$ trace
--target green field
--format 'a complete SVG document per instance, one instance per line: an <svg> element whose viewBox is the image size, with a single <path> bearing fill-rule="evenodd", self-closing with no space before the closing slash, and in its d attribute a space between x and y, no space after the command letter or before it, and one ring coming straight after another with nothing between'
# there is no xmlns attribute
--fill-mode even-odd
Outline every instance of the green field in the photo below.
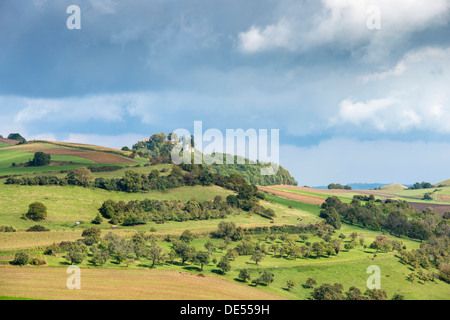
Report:
<svg viewBox="0 0 450 320"><path fill-rule="evenodd" d="M141 285L138 276L143 272L152 272L156 278L148 278L147 287L164 288L165 292L159 298L170 299L175 293L169 290L180 290L177 281L157 280L158 275L172 279L174 275L184 274L191 276L180 278L186 285L204 290L191 293L196 297L215 289L211 286L220 286L228 290L209 297L226 298L233 297L233 292L248 290L249 295L259 291L262 298L308 299L312 290L302 286L309 277L315 279L319 285L326 283L343 283L345 292L352 285L364 292L366 288L367 268L372 265L380 267L382 277L381 284L390 299L396 293L402 293L406 299L449 299L449 285L439 280L424 282L418 280L413 283L407 279L413 268L401 263L398 252L376 252L368 247L381 232L361 228L357 225L345 224L331 236L336 240L341 233L347 237L342 241L342 250L336 255L294 259L274 254L270 249L258 265L248 255L238 256L231 260L231 271L223 275L212 261L201 271L198 263L188 262L183 267L178 259L173 263L167 260L150 271L152 262L147 257L131 261L128 266L116 263L111 257L102 267L94 266L91 255L79 265L83 272L97 274L91 278L92 288L87 297L106 298L95 279L99 276L106 281L112 281L116 272L121 272L122 281L110 290L127 293L126 298L147 299L149 293L143 288L139 293L127 291L131 287ZM54 256L43 255L43 250L54 243L79 240L84 228L94 225L90 222L96 217L99 208L105 200L124 201L151 199L162 200L179 200L185 202L190 200L211 201L218 195L224 199L234 192L215 186L204 187L200 186L171 189L164 192L154 191L134 193L114 192L96 188L65 186L25 186L4 184L6 179L0 179L0 226L14 226L18 232L0 232L0 266L9 274L3 283L13 283L16 278L22 280L15 291L13 286L3 287L0 280L0 299L45 298L67 298L67 291L56 288L48 288L53 294L41 295L38 288L29 285L21 269L33 275L33 270L38 270L34 277L40 281L35 284L40 285L46 282L46 277L60 276L68 265L64 252ZM208 240L217 245L223 243L221 239L210 238L210 234L221 221L232 222L245 228L305 224L313 225L321 221L319 206L282 198L269 194L265 194L266 199L259 202L262 206L275 212L276 216L271 220L254 213L237 210L231 211L226 219L196 220L181 222L170 221L160 224L153 222L142 225L112 229L110 224L105 221L100 225L103 237L110 231L128 240L139 230L157 237L157 243L166 254L170 251L172 244L163 240L166 235L178 236L185 230L191 230L196 236L192 243L197 251L205 251L204 245ZM1 148L0 153L0 174L55 175L61 178L68 174L57 170L67 170L82 166L101 165L82 158L65 156L52 156L52 161L65 161L64 165L39 168L11 166L12 162L21 163L28 162L33 155L19 149ZM246 236L255 243L265 244L268 249L274 244L283 245L291 241L300 247L306 244L295 233L282 240L279 234L272 239L266 234ZM263 271L268 269L274 276L274 282L269 285L252 285L237 279L240 269L249 269L254 279ZM24 269L8 265L18 251L24 251L32 257L47 261L47 267L28 267ZM31 203L38 201L47 206L47 220L38 223L21 218ZM136 159L142 164L136 163L132 169L147 176L152 170L158 170L163 175L169 174L172 165L142 166L148 159ZM405 237L398 238L385 233L388 238L402 241L407 250L419 249L421 242ZM396 198L409 200L430 190L395 191ZM121 178L128 168L124 168L109 172L93 172L93 177ZM343 248L352 233L358 234L366 247L359 244L349 251ZM277 188L284 191L314 196L326 199L329 195L323 193ZM28 228L37 224L47 227L51 232L25 232ZM338 194L341 201L348 203L356 192ZM227 251L218 249L210 257L219 261ZM324 241L316 235L310 234L307 241L312 243ZM288 280L294 281L297 285L290 291L285 287ZM450 194L450 188L439 188L439 194ZM198 273L205 275L209 280L201 283ZM231 242L227 249L237 246L238 242ZM75 222L80 222L80 227L74 227ZM186 296L185 291L175 296ZM414 198L418 203L422 199Z"/></svg>

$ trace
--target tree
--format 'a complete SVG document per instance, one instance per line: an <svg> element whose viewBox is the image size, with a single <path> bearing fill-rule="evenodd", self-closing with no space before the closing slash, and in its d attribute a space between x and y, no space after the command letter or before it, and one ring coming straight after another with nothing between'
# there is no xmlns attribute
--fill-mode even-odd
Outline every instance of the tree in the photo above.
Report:
<svg viewBox="0 0 450 320"><path fill-rule="evenodd" d="M317 284L316 280L312 278L308 278L304 285L302 286L305 288L311 288Z"/></svg>
<svg viewBox="0 0 450 320"><path fill-rule="evenodd" d="M96 264L100 266L103 266L107 261L110 257L110 255L106 247L98 245L98 246L93 247L92 261Z"/></svg>
<svg viewBox="0 0 450 320"><path fill-rule="evenodd" d="M232 238L236 230L236 226L234 222L227 222L223 221L219 223L218 228L218 229L215 234L219 237L222 238L227 238L225 237Z"/></svg>
<svg viewBox="0 0 450 320"><path fill-rule="evenodd" d="M217 263L217 267L221 270L223 274L225 274L229 271L231 270L231 265L230 263L226 257L222 257L222 258L218 264Z"/></svg>
<svg viewBox="0 0 450 320"><path fill-rule="evenodd" d="M270 273L268 270L264 270L259 278L258 278L256 283L261 283L267 285L268 285L274 281L274 274Z"/></svg>
<svg viewBox="0 0 450 320"><path fill-rule="evenodd" d="M163 252L162 248L155 244L148 250L148 257L151 261L152 259L152 268L158 263L164 262L166 256Z"/></svg>
<svg viewBox="0 0 450 320"><path fill-rule="evenodd" d="M310 294L313 300L345 300L345 297L342 292L344 287L340 284L336 283L333 285L326 283L314 289L314 291Z"/></svg>
<svg viewBox="0 0 450 320"><path fill-rule="evenodd" d="M184 242L180 241L175 241L172 248L178 257L181 258L182 262L182 266L184 266L185 262L191 259L195 253L195 249L188 244Z"/></svg>
<svg viewBox="0 0 450 320"><path fill-rule="evenodd" d="M370 300L383 300L387 299L387 295L386 291L379 289L367 289L364 294Z"/></svg>
<svg viewBox="0 0 450 320"><path fill-rule="evenodd" d="M211 257L212 252L215 252L216 251L216 247L209 239L205 244L204 246L207 251L208 251L209 257Z"/></svg>
<svg viewBox="0 0 450 320"><path fill-rule="evenodd" d="M142 189L142 184L143 180L141 175L137 172L132 170L127 170L124 175L124 176L120 181L121 188L123 191L130 192L136 192Z"/></svg>
<svg viewBox="0 0 450 320"><path fill-rule="evenodd" d="M19 133L11 133L8 135L8 139L15 140L19 141L23 143L26 142L26 139L22 137Z"/></svg>
<svg viewBox="0 0 450 320"><path fill-rule="evenodd" d="M323 210L321 210L320 215L320 217L325 219L327 224L331 225L332 226L337 230L338 230L342 227L341 226L340 216L334 207L328 207Z"/></svg>
<svg viewBox="0 0 450 320"><path fill-rule="evenodd" d="M68 184L72 185L81 186L88 186L93 177L91 174L91 170L85 167L81 167L70 171L67 175L67 178Z"/></svg>
<svg viewBox="0 0 450 320"><path fill-rule="evenodd" d="M245 282L249 281L251 280L251 276L250 271L249 269L241 269L239 273L238 278Z"/></svg>
<svg viewBox="0 0 450 320"><path fill-rule="evenodd" d="M363 296L360 290L360 289L357 288L353 286L349 288L349 289L346 293L346 300L366 300Z"/></svg>
<svg viewBox="0 0 450 320"><path fill-rule="evenodd" d="M101 230L99 227L95 226L85 229L82 233L82 237L84 237L88 243L97 243L100 239L101 234Z"/></svg>
<svg viewBox="0 0 450 320"><path fill-rule="evenodd" d="M194 260L196 261L194 262L200 263L201 267L200 270L203 271L203 267L206 263L206 266L210 261L210 256L208 252L201 251L197 251L199 252L196 252Z"/></svg>
<svg viewBox="0 0 450 320"><path fill-rule="evenodd" d="M316 255L317 259L318 258L324 253L324 247L322 243L320 242L314 242L312 246L312 250Z"/></svg>
<svg viewBox="0 0 450 320"><path fill-rule="evenodd" d="M31 166L42 166L49 165L51 160L51 156L52 155L41 152L38 152L34 154L34 158L33 159L30 163Z"/></svg>
<svg viewBox="0 0 450 320"><path fill-rule="evenodd" d="M97 213L96 219L95 217L92 221L93 224L101 224L103 220L103 219L99 213Z"/></svg>
<svg viewBox="0 0 450 320"><path fill-rule="evenodd" d="M287 286L288 291L291 291L293 287L294 288L296 284L293 280L287 280L286 286Z"/></svg>
<svg viewBox="0 0 450 320"><path fill-rule="evenodd" d="M22 252L20 252L15 254L15 257L13 261L11 261L11 264L15 265L22 266L26 265L28 263L29 257L26 253Z"/></svg>
<svg viewBox="0 0 450 320"><path fill-rule="evenodd" d="M122 239L115 245L114 249L115 259L119 264L127 260L132 258L133 250L133 248L131 244L124 239ZM110 247L111 249L111 244Z"/></svg>
<svg viewBox="0 0 450 320"><path fill-rule="evenodd" d="M184 230L180 237L180 241L184 242L188 244L194 239L194 236L190 230Z"/></svg>
<svg viewBox="0 0 450 320"><path fill-rule="evenodd" d="M39 202L35 202L29 205L29 209L25 217L34 221L40 221L44 220L47 216L47 209L45 205L43 203Z"/></svg>
<svg viewBox="0 0 450 320"><path fill-rule="evenodd" d="M265 256L263 252L259 250L256 250L252 255L250 259L250 260L255 261L256 265L258 265L258 262L262 261L264 257Z"/></svg>
<svg viewBox="0 0 450 320"><path fill-rule="evenodd" d="M66 255L66 260L71 261L69 262L73 265L82 263L85 258L87 255L87 249L85 245L78 242L76 242L71 244L69 250Z"/></svg>

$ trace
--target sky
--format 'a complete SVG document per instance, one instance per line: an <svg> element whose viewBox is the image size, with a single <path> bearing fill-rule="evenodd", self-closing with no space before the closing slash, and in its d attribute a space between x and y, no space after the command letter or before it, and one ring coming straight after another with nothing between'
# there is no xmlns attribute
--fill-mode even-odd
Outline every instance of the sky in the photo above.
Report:
<svg viewBox="0 0 450 320"><path fill-rule="evenodd" d="M315 186L333 183L396 183L411 184L417 181L441 182L450 176L450 0L217 0L213 1L199 0L53 0L1 0L0 5L0 135L19 132L26 138L88 143L120 148L160 132L168 133L181 127L193 132L194 121L202 121L203 129L217 129L225 134L227 129L279 129L279 162L303 185ZM68 29L67 22L73 13L66 10L71 4L80 7L80 29Z"/></svg>

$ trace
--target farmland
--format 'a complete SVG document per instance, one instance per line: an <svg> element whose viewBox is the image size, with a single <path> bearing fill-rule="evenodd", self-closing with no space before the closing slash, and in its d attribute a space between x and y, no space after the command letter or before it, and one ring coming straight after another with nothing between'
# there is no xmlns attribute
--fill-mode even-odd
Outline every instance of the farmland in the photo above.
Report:
<svg viewBox="0 0 450 320"><path fill-rule="evenodd" d="M112 153L112 149L99 147L95 150L93 145L86 149L73 148L78 145L66 144L61 145L50 143L33 143L10 146L5 146L0 149L0 176L25 174L31 173L55 172L72 170L81 166L94 165L118 165L122 166L139 164L139 161L128 158L117 149L117 153ZM43 152L51 155L51 166L35 167L28 167L23 165L32 159L35 152Z"/></svg>
<svg viewBox="0 0 450 320"><path fill-rule="evenodd" d="M424 205L444 203L450 193L450 188L440 188L435 193L435 200L427 201L420 199L427 190L377 190L371 191L343 190L325 190L281 185L257 188L265 193L259 204L266 210L272 210L274 215L271 219L257 213L229 207L226 218L215 219L159 222L151 221L141 224L113 228L107 220L95 225L91 222L99 214L99 209L106 200L129 202L149 199L164 201L178 200L185 203L193 200L212 202L238 193L215 185L203 186L199 185L170 188L164 191L151 190L135 192L111 191L90 186L56 185L8 185L4 177L0 182L0 226L13 226L17 232L0 232L0 296L12 298L66 299L249 299L310 299L313 289L304 285L309 278L316 279L317 286L327 283L342 283L345 291L353 286L364 292L366 288L367 268L372 265L380 267L382 287L389 299L399 293L406 299L448 299L448 285L433 275L433 280L409 280L415 269L402 261L400 250L381 251L370 246L381 235L388 241L400 241L405 250L418 250L423 242L419 240L366 228L359 224L343 223L340 229L329 233L325 242L323 231L314 229L323 226L324 220L321 216L321 206L328 197L333 195L349 206L354 195L374 195L378 199L405 199ZM143 165L139 162L109 163L107 159L126 159L125 155L89 145L78 150L74 145L40 142L0 148L0 172L34 177L54 175L63 179L70 169L95 165L119 165L114 171L92 173L93 178L120 179L128 169L146 177L156 170L161 177L169 177L173 168L171 164ZM110 234L130 243L139 232L152 241L145 243L146 251L157 245L166 256L154 266L149 256L133 257L124 261L117 261L113 252L100 267L95 261L94 254L97 245L90 247L84 260L76 264L82 269L82 290L68 290L65 286L67 277L66 269L69 265L67 251L44 255L46 249L63 242L75 242L85 238L82 232L93 226L99 226L103 239ZM210 254L210 259L202 266L193 257L182 264L179 257L169 257L175 243L188 229L193 237L190 243L195 252L204 252L208 242L216 248ZM227 241L213 236L221 222L234 224L249 233L240 240ZM340 242L340 250L336 252L309 253L304 256L292 256L289 248L311 248L314 243L330 244ZM52 165L38 169L17 165L28 161L37 150L52 154ZM39 223L23 217L31 202L42 202L47 208L47 218ZM256 264L251 254L233 254L244 241L263 248L264 255ZM9 265L18 252L26 253L30 258L45 262L45 266L29 266L21 267ZM302 226L317 230L291 234L274 229L287 227ZM258 278L265 271L273 275L272 283L258 283ZM231 270L224 274L217 265L224 258L230 263ZM240 280L240 272L248 268L249 275L256 283ZM25 230L37 224L50 230L46 232L29 232ZM293 288L287 288L287 282L295 283ZM102 154L102 158L90 157L98 153ZM283 253L275 248L285 248Z"/></svg>

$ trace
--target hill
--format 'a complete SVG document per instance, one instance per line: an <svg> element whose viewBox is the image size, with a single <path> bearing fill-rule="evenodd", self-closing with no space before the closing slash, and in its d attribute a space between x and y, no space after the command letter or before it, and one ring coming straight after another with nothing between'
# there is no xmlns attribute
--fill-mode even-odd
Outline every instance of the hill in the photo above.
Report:
<svg viewBox="0 0 450 320"><path fill-rule="evenodd" d="M379 189L381 190L390 191L403 190L407 189L407 187L403 185L399 184L389 184L391 185L384 186Z"/></svg>
<svg viewBox="0 0 450 320"><path fill-rule="evenodd" d="M270 165L270 163L264 163L260 162L254 163L250 163L249 159L233 155L234 159L234 164L220 165L216 164L210 165L203 160L202 166L210 172L225 176L229 176L235 173L240 173L248 183L264 186L271 185L297 185L297 182L286 169L281 166L278 167L278 172L274 175L261 175L261 169ZM170 155L173 149L174 145L170 139L170 134L166 135L163 133L153 135L148 139L137 142L131 149L140 156L149 158L152 164L167 163L171 163ZM227 154L217 153L213 157L224 159L222 163L226 163ZM197 157L205 158L203 154L197 150L193 149L193 153Z"/></svg>

